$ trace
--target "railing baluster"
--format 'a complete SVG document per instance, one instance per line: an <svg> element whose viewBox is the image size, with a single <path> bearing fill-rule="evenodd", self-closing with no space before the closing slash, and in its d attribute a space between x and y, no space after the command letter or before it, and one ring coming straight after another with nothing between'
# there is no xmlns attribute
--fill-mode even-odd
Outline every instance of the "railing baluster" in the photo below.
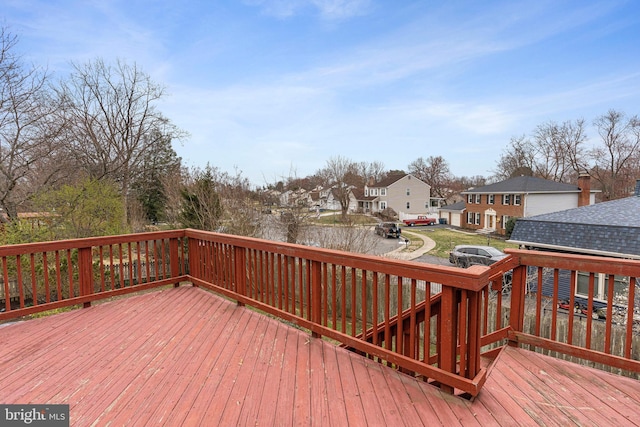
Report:
<svg viewBox="0 0 640 427"><path fill-rule="evenodd" d="M552 309L551 332L551 339L555 341L557 333L557 311L556 307L558 307L559 280L559 271L557 268L553 270L553 292L552 303L553 311ZM537 317L540 318L545 314L541 312Z"/></svg>
<svg viewBox="0 0 640 427"><path fill-rule="evenodd" d="M384 328L384 339L386 350L391 351L392 347L391 324L390 325L391 313L390 305L391 303L391 279L389 274L385 274L385 279L384 314L385 321ZM390 367L390 361L386 364Z"/></svg>
<svg viewBox="0 0 640 427"><path fill-rule="evenodd" d="M316 324L321 324L322 320L321 305L322 298L321 267L320 263L316 261L311 261L310 276L311 283L309 287L311 296L311 319ZM313 337L318 338L322 335L314 331L312 334Z"/></svg>
<svg viewBox="0 0 640 427"><path fill-rule="evenodd" d="M431 346L430 335L431 337L431 283L426 281L425 286L425 298L426 302L425 307L424 333L423 340L423 360L425 363L429 363ZM487 293L485 291L485 296L488 297ZM486 314L485 317L486 320Z"/></svg>
<svg viewBox="0 0 640 427"><path fill-rule="evenodd" d="M50 295L49 272L47 257L47 253L46 251L42 253L43 263L43 277L44 283L45 299L45 303L50 303L51 301Z"/></svg>
<svg viewBox="0 0 640 427"><path fill-rule="evenodd" d="M367 330L367 310L368 308L366 286L367 288L367 270L361 270L361 303L362 307L360 311L361 315L361 332L364 336Z"/></svg>
<svg viewBox="0 0 640 427"><path fill-rule="evenodd" d="M22 275L21 256L17 254L16 259L16 268L17 280L19 292L19 300L20 308L24 308L25 306L24 284Z"/></svg>
<svg viewBox="0 0 640 427"><path fill-rule="evenodd" d="M31 252L30 257L31 282L32 302L33 307L38 305L38 296L37 283L35 267L35 254Z"/></svg>
<svg viewBox="0 0 640 427"><path fill-rule="evenodd" d="M595 276L594 272L590 272L589 275L588 306L586 316L586 324L587 322L586 331L586 341L585 348L591 349L592 331L592 320L593 306L594 293L595 281Z"/></svg>
<svg viewBox="0 0 640 427"><path fill-rule="evenodd" d="M346 304L347 298L346 299L347 291L346 289L347 287L346 266L341 266L341 285L342 289L341 300L341 319L342 317L341 331L343 334L346 333L346 328L347 308Z"/></svg>
<svg viewBox="0 0 640 427"><path fill-rule="evenodd" d="M11 311L11 299L10 280L8 272L8 267L7 256L2 256L3 276L4 291L5 301L5 308L6 312Z"/></svg>
<svg viewBox="0 0 640 427"><path fill-rule="evenodd" d="M538 291L536 295L536 317L535 321L536 321L535 327L536 335L539 335L540 333L542 314L543 309L542 308L543 271L543 267L537 267L537 287Z"/></svg>
<svg viewBox="0 0 640 427"><path fill-rule="evenodd" d="M323 297L323 309L322 307L323 315L323 325L328 326L329 305L328 300L328 292L329 294L328 285L328 266L326 263L322 263L322 288L321 286Z"/></svg>
<svg viewBox="0 0 640 427"><path fill-rule="evenodd" d="M627 305L626 333L624 358L631 359L632 344L634 335L633 330L636 298L635 294L637 279L637 277L630 277L629 284L629 289Z"/></svg>

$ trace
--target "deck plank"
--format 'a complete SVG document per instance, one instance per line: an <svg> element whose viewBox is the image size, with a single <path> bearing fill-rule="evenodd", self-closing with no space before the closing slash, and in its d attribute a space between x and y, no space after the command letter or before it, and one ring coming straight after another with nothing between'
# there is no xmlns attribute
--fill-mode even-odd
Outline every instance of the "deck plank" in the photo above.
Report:
<svg viewBox="0 0 640 427"><path fill-rule="evenodd" d="M349 414L346 408L344 393L343 388L343 383L339 375L331 375L332 372L339 372L340 364L334 347L330 346L323 346L325 370L323 377L325 384L327 396L331 396L331 402L328 406L329 423L332 425L338 425L348 419Z"/></svg>
<svg viewBox="0 0 640 427"><path fill-rule="evenodd" d="M553 367L543 359L532 353L527 354L528 358L518 352L510 352L513 358L531 378L535 378L541 385L541 390L547 390L551 400L580 425L606 425L611 423L615 425L623 425L628 421L623 417L616 413L601 414L602 401L592 394L587 392L577 382L561 381L561 376L552 374ZM560 361L555 361L555 365L559 365Z"/></svg>
<svg viewBox="0 0 640 427"><path fill-rule="evenodd" d="M312 336L308 333L195 287L184 286L128 297L82 309L0 327L0 374L3 378L0 399L3 403L69 403L72 425L131 425L158 424L187 426L204 425L430 425L596 425L601 424L640 425L640 382L516 348L506 347L492 363L484 389L472 402L446 394L433 386Z"/></svg>

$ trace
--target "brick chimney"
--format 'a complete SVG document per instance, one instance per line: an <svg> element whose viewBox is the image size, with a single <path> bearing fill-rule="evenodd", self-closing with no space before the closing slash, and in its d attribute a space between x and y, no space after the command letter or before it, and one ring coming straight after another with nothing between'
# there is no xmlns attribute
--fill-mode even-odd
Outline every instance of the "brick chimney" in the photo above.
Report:
<svg viewBox="0 0 640 427"><path fill-rule="evenodd" d="M590 175L585 172L579 174L578 181L578 186L581 191L579 195L578 202L578 207L582 206L586 206L590 204L590 194L591 190L590 183Z"/></svg>

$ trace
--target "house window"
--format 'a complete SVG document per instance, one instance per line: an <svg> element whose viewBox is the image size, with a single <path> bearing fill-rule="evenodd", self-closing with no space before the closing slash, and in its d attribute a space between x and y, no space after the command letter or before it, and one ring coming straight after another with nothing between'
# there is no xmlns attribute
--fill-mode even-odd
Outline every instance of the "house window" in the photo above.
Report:
<svg viewBox="0 0 640 427"><path fill-rule="evenodd" d="M369 189L367 188L365 188L364 195L367 196L369 195Z"/></svg>
<svg viewBox="0 0 640 427"><path fill-rule="evenodd" d="M488 195L487 196L487 203L493 205L491 204L495 204L494 203L495 196L492 194Z"/></svg>
<svg viewBox="0 0 640 427"><path fill-rule="evenodd" d="M594 285L594 299L606 302L608 298L609 284L609 275L601 273L593 273ZM615 275L613 283L613 298L614 302L621 297L623 297L628 294L629 286L628 277L619 276ZM588 298L589 292L589 284L590 274L585 272L577 272L575 292L576 295Z"/></svg>
<svg viewBox="0 0 640 427"><path fill-rule="evenodd" d="M515 196L514 194L514 205L515 205L519 206L521 203L521 196L520 194L516 194Z"/></svg>
<svg viewBox="0 0 640 427"><path fill-rule="evenodd" d="M406 205L406 209L410 209L410 202L407 202Z"/></svg>
<svg viewBox="0 0 640 427"><path fill-rule="evenodd" d="M371 196L377 196L378 194L378 190L376 189L371 189Z"/></svg>
<svg viewBox="0 0 640 427"><path fill-rule="evenodd" d="M506 227L506 225L510 218L511 217L507 215L503 215L501 220L502 228L505 229Z"/></svg>
<svg viewBox="0 0 640 427"><path fill-rule="evenodd" d="M468 194L467 197L467 203L473 203L473 199L474 195L472 194Z"/></svg>
<svg viewBox="0 0 640 427"><path fill-rule="evenodd" d="M475 213L469 212L467 214L467 223L469 224L473 224L474 222Z"/></svg>
<svg viewBox="0 0 640 427"><path fill-rule="evenodd" d="M505 205L510 205L511 195L507 194L503 194L505 195L502 195L502 204Z"/></svg>
<svg viewBox="0 0 640 427"><path fill-rule="evenodd" d="M380 190L380 195L382 196L386 196L386 190L387 189L383 188L381 189Z"/></svg>
<svg viewBox="0 0 640 427"><path fill-rule="evenodd" d="M381 210L385 210L387 207L386 201L381 201L380 204L380 208Z"/></svg>
<svg viewBox="0 0 640 427"><path fill-rule="evenodd" d="M476 194L475 197L475 202L476 204L480 204L481 202L481 196L480 194Z"/></svg>
<svg viewBox="0 0 640 427"><path fill-rule="evenodd" d="M475 225L480 225L480 213L475 213Z"/></svg>
<svg viewBox="0 0 640 427"><path fill-rule="evenodd" d="M410 190L408 187L406 190L406 195L409 196L410 196Z"/></svg>

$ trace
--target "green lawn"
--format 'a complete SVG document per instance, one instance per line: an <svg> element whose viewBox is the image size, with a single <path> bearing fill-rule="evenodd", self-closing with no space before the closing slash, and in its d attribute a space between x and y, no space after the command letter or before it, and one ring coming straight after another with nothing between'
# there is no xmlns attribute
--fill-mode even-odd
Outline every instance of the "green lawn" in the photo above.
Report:
<svg viewBox="0 0 640 427"><path fill-rule="evenodd" d="M462 244L479 245L489 245L501 250L508 248L517 248L517 245L505 243L502 239L491 236L480 235L475 233L459 231L455 231L448 229L439 229L424 227L419 229L415 227L410 230L422 234L430 238L436 242L436 247L429 252L429 255L437 256L444 258L448 258L448 253L454 246Z"/></svg>

